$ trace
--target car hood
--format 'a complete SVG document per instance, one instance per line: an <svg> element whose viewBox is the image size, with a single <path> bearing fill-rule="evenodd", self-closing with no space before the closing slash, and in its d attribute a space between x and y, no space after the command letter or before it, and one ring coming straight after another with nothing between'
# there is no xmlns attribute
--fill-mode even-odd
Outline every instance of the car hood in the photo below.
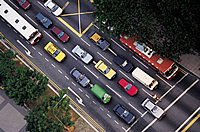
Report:
<svg viewBox="0 0 200 132"><path fill-rule="evenodd" d="M136 94L138 91L138 90L132 83L132 87L127 91L128 94L132 96Z"/></svg>
<svg viewBox="0 0 200 132"><path fill-rule="evenodd" d="M131 63L128 63L125 67L121 67L127 72L130 72L132 70L133 66Z"/></svg>
<svg viewBox="0 0 200 132"><path fill-rule="evenodd" d="M24 9L25 9L29 7L30 5L31 4L27 1L22 5L20 6Z"/></svg>
<svg viewBox="0 0 200 132"><path fill-rule="evenodd" d="M132 122L133 120L134 122L135 116L133 116L130 112L129 115L125 118L124 119L128 124Z"/></svg>
<svg viewBox="0 0 200 132"><path fill-rule="evenodd" d="M86 53L88 54L83 58L82 59L84 63L88 64L93 58L90 54Z"/></svg>
<svg viewBox="0 0 200 132"><path fill-rule="evenodd" d="M68 39L69 37L65 32L62 37L59 39L63 42L66 42Z"/></svg>
<svg viewBox="0 0 200 132"><path fill-rule="evenodd" d="M42 23L47 29L52 23L49 19L48 19L46 22Z"/></svg>
<svg viewBox="0 0 200 132"><path fill-rule="evenodd" d="M110 70L106 75L107 78L110 79L113 77L114 74L115 76L116 72L111 68Z"/></svg>
<svg viewBox="0 0 200 132"><path fill-rule="evenodd" d="M56 16L62 15L61 14L63 11L59 6L57 10L52 13Z"/></svg>

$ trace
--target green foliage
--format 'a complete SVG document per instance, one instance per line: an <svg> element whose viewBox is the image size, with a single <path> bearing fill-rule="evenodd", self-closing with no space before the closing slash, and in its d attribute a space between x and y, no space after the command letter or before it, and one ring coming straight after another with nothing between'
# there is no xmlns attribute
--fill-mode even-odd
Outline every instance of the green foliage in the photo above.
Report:
<svg viewBox="0 0 200 132"><path fill-rule="evenodd" d="M68 92L61 90L63 91L59 91L59 96L56 95L52 96L47 95L43 97L44 98L40 101L38 101L39 105L35 106L32 111L29 111L29 115L25 116L25 118L24 118L27 122L28 124L26 128L26 131L35 132L62 132L64 128L65 127L61 124L63 123L66 126L71 126L75 123L71 121L70 112L69 112L71 108L69 107L70 101L71 100L67 98L63 98L63 96ZM59 122L54 116L54 114L56 115L58 119L62 121L62 123ZM54 113L53 113L53 109L54 109ZM56 105L57 103L57 107Z"/></svg>
<svg viewBox="0 0 200 132"><path fill-rule="evenodd" d="M178 59L181 54L194 53L193 51L200 53L200 45L198 44L200 39L200 29L199 31L200 19L199 2L196 0L159 0L122 0L95 0L92 4L96 10L92 16L97 18L97 21L94 23L99 25L99 31L106 31L110 35L121 35L125 34L129 36L137 35L137 37L144 41L145 41L152 45L156 51L171 58ZM108 27L114 27L114 30L109 30Z"/></svg>
<svg viewBox="0 0 200 132"><path fill-rule="evenodd" d="M16 104L19 105L23 106L27 101L27 100L31 100L33 101L40 97L41 95L47 87L48 80L47 77L45 77L40 73L36 71L37 70L32 71L27 67L17 67L15 66L16 62L11 59L15 58L15 54L10 50L6 50L5 53L1 52L0 53L0 78L3 85L4 89L6 93L9 98L13 99Z"/></svg>

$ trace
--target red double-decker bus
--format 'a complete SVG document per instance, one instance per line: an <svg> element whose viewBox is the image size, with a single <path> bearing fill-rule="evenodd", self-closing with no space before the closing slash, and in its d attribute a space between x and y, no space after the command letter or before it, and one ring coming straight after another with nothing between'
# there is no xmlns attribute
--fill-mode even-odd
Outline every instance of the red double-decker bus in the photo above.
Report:
<svg viewBox="0 0 200 132"><path fill-rule="evenodd" d="M179 69L177 65L171 60L166 58L167 57L162 57L162 56L158 54L157 55L155 51L153 51L149 44L138 42L136 36L131 38L126 36L127 35L123 35L120 39L121 43L122 41L123 46L127 48L127 49L133 53L134 53L142 60L154 69L160 72L160 74L166 78L166 79L170 80L178 73Z"/></svg>

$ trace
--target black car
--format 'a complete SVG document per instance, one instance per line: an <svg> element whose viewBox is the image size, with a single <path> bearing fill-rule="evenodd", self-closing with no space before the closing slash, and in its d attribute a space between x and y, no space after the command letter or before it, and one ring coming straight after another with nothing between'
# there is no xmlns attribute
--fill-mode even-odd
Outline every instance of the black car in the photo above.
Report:
<svg viewBox="0 0 200 132"><path fill-rule="evenodd" d="M47 17L46 18L43 14L39 13L36 15L36 20L42 24L45 28L49 28L52 24L52 20L51 22Z"/></svg>
<svg viewBox="0 0 200 132"><path fill-rule="evenodd" d="M132 122L135 120L135 116L130 113L125 107L119 104L117 104L113 109L114 112L120 117L128 124L134 123Z"/></svg>
<svg viewBox="0 0 200 132"><path fill-rule="evenodd" d="M90 83L90 79L89 79L77 69L74 67L70 72L70 73L73 77L81 86L85 87Z"/></svg>
<svg viewBox="0 0 200 132"><path fill-rule="evenodd" d="M129 62L123 58L118 55L115 57L114 57L113 61L123 69L124 71L129 72L134 68L133 64Z"/></svg>

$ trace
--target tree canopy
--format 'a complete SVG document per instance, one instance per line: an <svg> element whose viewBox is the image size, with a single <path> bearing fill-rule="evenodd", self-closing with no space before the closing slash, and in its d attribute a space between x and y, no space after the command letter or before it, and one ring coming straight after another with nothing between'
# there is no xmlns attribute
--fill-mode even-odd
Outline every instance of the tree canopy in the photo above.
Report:
<svg viewBox="0 0 200 132"><path fill-rule="evenodd" d="M192 53L196 51L200 54L200 46L198 43L200 39L199 35L200 33L199 27L200 25L200 6L198 0L135 0L95 0L92 4L96 10L92 15L97 18L98 21L94 22L99 25L99 30L101 31L103 30L108 32L106 34L119 36L125 34L129 36L137 35L137 37L153 46L154 50L158 51L161 54L174 59L178 59L181 54ZM111 30L107 27L113 27L113 30Z"/></svg>

